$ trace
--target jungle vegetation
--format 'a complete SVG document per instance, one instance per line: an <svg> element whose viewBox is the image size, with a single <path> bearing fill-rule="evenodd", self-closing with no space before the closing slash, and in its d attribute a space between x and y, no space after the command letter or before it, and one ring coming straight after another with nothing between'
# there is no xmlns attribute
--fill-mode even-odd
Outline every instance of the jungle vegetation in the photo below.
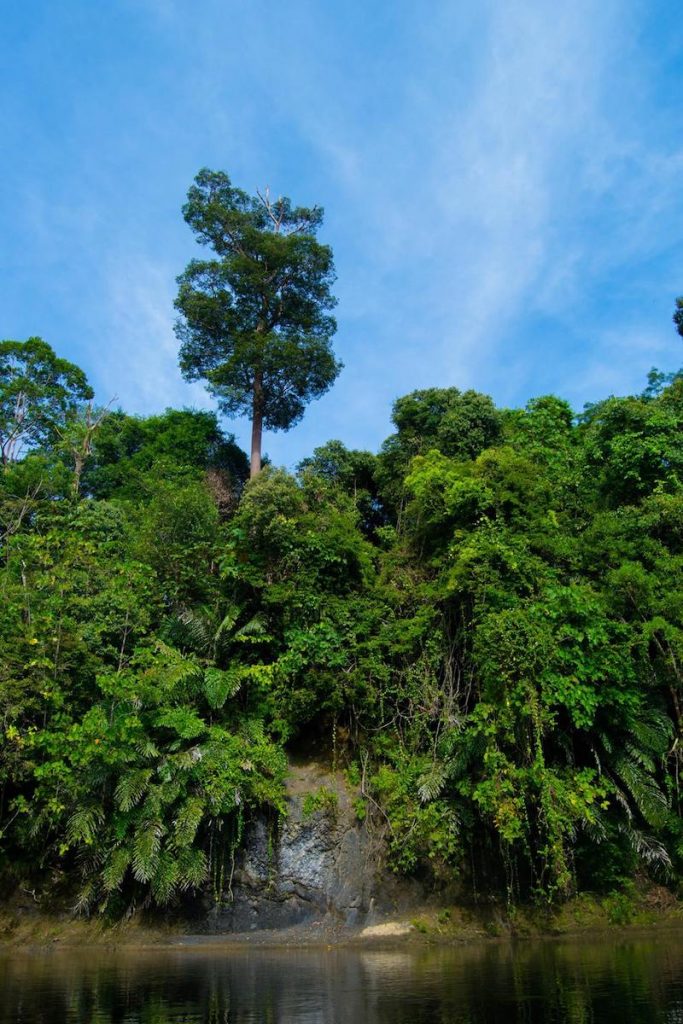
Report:
<svg viewBox="0 0 683 1024"><path fill-rule="evenodd" d="M391 867L398 872L461 882L464 892L554 902L580 890L609 891L640 874L676 888L683 872L680 781L683 685L683 375L652 372L642 394L607 398L577 414L557 396L539 397L520 409L498 409L488 396L451 387L415 391L394 403L394 431L376 454L327 441L290 473L267 465L258 473L213 413L183 409L143 418L96 406L84 372L35 339L0 343L0 873L6 884L71 886L79 910L122 914L134 906L168 906L203 888L222 895L249 816L266 810L275 822L285 811L283 784L292 747L322 750L359 790L358 816L372 815L386 834ZM218 358L201 363L198 277L234 272L206 226L200 227L225 263L200 271L194 264L181 279L179 305L185 321L181 358L233 412L253 398L253 374L240 392ZM276 254L303 245L318 268L321 303L305 323L330 385L339 368L328 346L331 254L317 252L306 232L280 235L267 229ZM316 226L318 214L262 205L230 192L239 224L273 215ZM291 334L270 330L272 366L297 348L299 305L292 299ZM310 393L295 385L280 425L299 416ZM256 320L240 352L265 352ZM204 188L232 188L212 179L199 185L197 218L203 217Z"/></svg>

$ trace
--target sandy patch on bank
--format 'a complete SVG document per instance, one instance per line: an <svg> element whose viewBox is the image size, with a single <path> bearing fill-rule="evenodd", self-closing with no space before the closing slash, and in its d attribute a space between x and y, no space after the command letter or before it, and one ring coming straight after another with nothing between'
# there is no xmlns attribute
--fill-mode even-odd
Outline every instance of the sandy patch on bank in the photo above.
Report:
<svg viewBox="0 0 683 1024"><path fill-rule="evenodd" d="M414 930L413 925L403 922L386 922L381 924L365 927L360 934L360 938L374 938L397 937L405 935Z"/></svg>

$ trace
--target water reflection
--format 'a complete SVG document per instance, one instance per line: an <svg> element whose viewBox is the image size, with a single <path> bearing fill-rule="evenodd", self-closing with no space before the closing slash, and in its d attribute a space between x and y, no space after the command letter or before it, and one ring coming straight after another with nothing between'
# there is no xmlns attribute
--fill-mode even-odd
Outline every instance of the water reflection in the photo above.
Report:
<svg viewBox="0 0 683 1024"><path fill-rule="evenodd" d="M482 946L410 952L369 950L281 951L185 949L165 951L17 953L0 957L0 1024L101 1024L166 1024L170 1022L213 1024L474 1024L601 1024L637 1022L683 1024L683 937L662 935L656 940L626 940L622 942L553 942Z"/></svg>

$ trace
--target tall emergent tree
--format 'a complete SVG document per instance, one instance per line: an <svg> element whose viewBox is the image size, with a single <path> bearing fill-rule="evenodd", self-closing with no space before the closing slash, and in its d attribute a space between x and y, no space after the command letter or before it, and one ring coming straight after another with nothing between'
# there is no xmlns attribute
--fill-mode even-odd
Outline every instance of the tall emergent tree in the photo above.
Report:
<svg viewBox="0 0 683 1024"><path fill-rule="evenodd" d="M186 380L204 379L227 416L250 415L252 420L251 477L261 470L262 429L287 430L302 417L307 402L327 392L341 368L330 346L337 325L330 313L336 302L330 290L335 277L332 250L315 239L323 217L322 208L293 207L288 198L271 199L268 191L251 196L233 186L226 173L202 169L190 190L182 214L202 245L210 246L216 256L207 260L192 260L178 280L179 290L175 305L180 314L175 329L180 342L180 367Z"/></svg>

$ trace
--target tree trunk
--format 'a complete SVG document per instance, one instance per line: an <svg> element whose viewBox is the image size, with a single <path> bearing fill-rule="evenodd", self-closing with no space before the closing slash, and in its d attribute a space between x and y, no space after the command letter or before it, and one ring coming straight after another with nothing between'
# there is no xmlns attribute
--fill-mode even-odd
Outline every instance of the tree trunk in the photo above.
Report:
<svg viewBox="0 0 683 1024"><path fill-rule="evenodd" d="M261 471L261 459L263 416L263 391L262 376L260 372L255 375L254 383L252 413L252 428L250 474L251 480Z"/></svg>
<svg viewBox="0 0 683 1024"><path fill-rule="evenodd" d="M72 499L77 500L80 495L80 482L85 462L85 454L77 449L74 453L74 474L71 486Z"/></svg>

